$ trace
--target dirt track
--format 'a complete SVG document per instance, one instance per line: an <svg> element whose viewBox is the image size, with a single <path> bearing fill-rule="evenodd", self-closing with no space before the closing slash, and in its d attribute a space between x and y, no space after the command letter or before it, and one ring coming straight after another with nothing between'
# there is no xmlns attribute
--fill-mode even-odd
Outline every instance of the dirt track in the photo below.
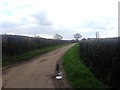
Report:
<svg viewBox="0 0 120 90"><path fill-rule="evenodd" d="M71 45L64 46L64 47L50 52L42 55L31 60L14 66L6 69L3 69L2 80L3 78L2 83L2 85L6 88L62 88L66 87L64 88L70 87L64 75L62 76L64 76L62 80L56 80L55 77L55 71L56 65L57 63L68 49L74 45L75 44L69 44Z"/></svg>

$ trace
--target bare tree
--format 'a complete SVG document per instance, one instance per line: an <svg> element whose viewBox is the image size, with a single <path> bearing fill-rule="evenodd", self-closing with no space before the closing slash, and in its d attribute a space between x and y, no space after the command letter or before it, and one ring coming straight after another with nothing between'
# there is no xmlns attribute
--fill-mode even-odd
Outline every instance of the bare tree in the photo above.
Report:
<svg viewBox="0 0 120 90"><path fill-rule="evenodd" d="M56 34L52 37L57 40L61 40L63 38L60 34Z"/></svg>
<svg viewBox="0 0 120 90"><path fill-rule="evenodd" d="M83 36L81 34L77 33L73 35L75 36L74 37L78 43L78 40Z"/></svg>

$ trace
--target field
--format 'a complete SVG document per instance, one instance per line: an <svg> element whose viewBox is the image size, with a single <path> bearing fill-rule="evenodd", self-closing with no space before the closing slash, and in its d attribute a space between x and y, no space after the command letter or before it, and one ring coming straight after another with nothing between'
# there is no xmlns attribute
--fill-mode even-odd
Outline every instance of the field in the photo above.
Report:
<svg viewBox="0 0 120 90"><path fill-rule="evenodd" d="M114 88L112 87L119 87L120 89L120 76L119 78L120 74L120 38L109 38L107 39L102 39L90 40L86 40L80 41L80 50L79 52L82 58L82 59L86 66L88 66L90 69L100 81L102 81L106 86Z"/></svg>

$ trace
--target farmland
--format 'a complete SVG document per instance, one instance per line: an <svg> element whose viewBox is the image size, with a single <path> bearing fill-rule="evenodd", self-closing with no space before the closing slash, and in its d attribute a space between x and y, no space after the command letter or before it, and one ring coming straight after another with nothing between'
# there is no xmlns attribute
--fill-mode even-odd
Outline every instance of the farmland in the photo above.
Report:
<svg viewBox="0 0 120 90"><path fill-rule="evenodd" d="M71 86L76 88L100 88L111 87L109 88L119 87L120 81L120 77L119 79L120 74L119 69L120 71L120 55L119 57L120 49L120 38L107 38L103 39L85 40L80 40L79 43L72 47L73 46L69 46L70 49L68 51L68 47L66 46L65 52L64 49L57 50L49 53L52 55L46 55L45 53L56 49L62 47L71 43L69 40L61 40L47 39L39 37L30 37L14 35L2 35L2 52L3 58L2 56L3 63L2 61L3 66L9 65L14 63L26 60L33 59L33 60L39 67L38 62L42 62L41 64L42 68L45 69L45 68L42 64L43 63L42 60L46 62L50 60L55 63L52 65L55 68L56 63L59 59L63 56L63 62L64 69L67 76L68 81L69 81ZM56 62L54 62L53 59L57 53L59 58L56 58ZM25 64L25 66L30 63L29 68L32 64L33 65L32 61ZM33 57L38 55L40 59L35 58L35 61ZM18 78L16 74L19 72L15 71L16 72L15 74L16 78ZM63 50L65 54L66 50L67 52L64 56L63 55ZM51 68L50 67L49 65L46 70L51 71L47 69ZM48 57L51 56L51 59L45 57ZM40 56L39 55L44 54L44 56ZM22 72L21 68L18 67L18 70L19 68ZM37 66L35 69L37 68L39 71L39 69ZM59 56L59 52L60 54L62 56ZM32 75L32 71L30 69L31 73ZM22 67L22 64L19 66ZM42 59L43 57L46 59ZM14 69L13 72L11 73L14 73ZM54 75L53 72L52 75ZM34 85L36 83L35 81ZM45 75L47 74L46 72Z"/></svg>

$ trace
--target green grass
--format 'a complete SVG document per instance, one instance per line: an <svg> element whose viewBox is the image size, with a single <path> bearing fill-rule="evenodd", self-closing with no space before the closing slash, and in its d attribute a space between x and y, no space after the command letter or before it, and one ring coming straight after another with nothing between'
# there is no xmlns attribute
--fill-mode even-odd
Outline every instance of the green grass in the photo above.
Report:
<svg viewBox="0 0 120 90"><path fill-rule="evenodd" d="M2 64L3 67L9 65L13 64L27 60L31 59L32 58L42 54L56 49L62 47L66 45L69 45L67 44L62 44L64 45L60 45L48 47L44 48L31 51L18 55L10 56L8 56L4 58L3 57Z"/></svg>
<svg viewBox="0 0 120 90"><path fill-rule="evenodd" d="M70 85L74 88L92 88L96 89L97 87L97 90L101 88L105 88L105 87L100 81L96 79L93 73L85 66L80 58L80 54L79 50L80 50L79 44L76 44L76 45L69 49L66 54L65 54L63 58L64 58L63 64L64 66L65 71L69 82L70 82Z"/></svg>

